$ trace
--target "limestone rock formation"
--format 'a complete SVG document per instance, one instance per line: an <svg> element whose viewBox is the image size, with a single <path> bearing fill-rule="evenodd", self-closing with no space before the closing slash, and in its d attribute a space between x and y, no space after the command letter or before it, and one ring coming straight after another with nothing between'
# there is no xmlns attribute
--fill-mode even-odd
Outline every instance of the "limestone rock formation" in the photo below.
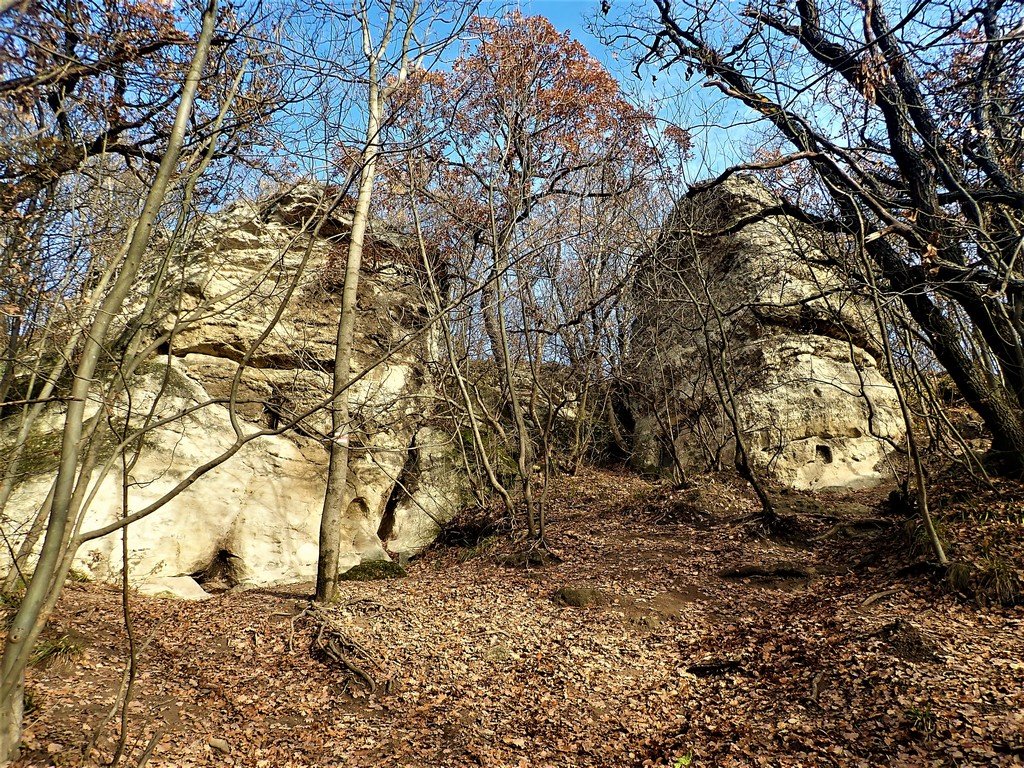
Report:
<svg viewBox="0 0 1024 768"><path fill-rule="evenodd" d="M228 576L230 583L266 584L311 579L315 573L318 533L326 477L331 369L349 218L340 212L323 219L324 189L302 186L257 202L243 201L201 222L193 242L171 266L171 288L158 300L151 335L169 330L170 338L130 381L131 425L158 424L146 434L139 460L128 472L129 511L141 510L186 480L197 468L243 446L156 512L127 529L131 578L159 589L166 577L193 575L200 581ZM379 228L371 231L360 294L355 350L349 498L341 566L418 552L467 500L467 486L452 436L434 416L436 399L431 373L436 341L413 258L400 237ZM32 476L22 481L5 511L4 532L15 548L46 495L56 462L52 449L39 454ZM122 475L117 460L96 484L81 530L94 530L121 518ZM73 567L94 578L113 579L121 572L121 534L115 533L85 543ZM63 414L54 408L33 440L41 447L56 441ZM123 393L103 406L123 420L130 399ZM142 289L126 315L136 314L146 297Z"/></svg>
<svg viewBox="0 0 1024 768"><path fill-rule="evenodd" d="M841 278L834 259L842 256L842 243L784 213L777 198L753 177L733 176L721 184L694 192L677 207L663 229L659 251L640 281L637 294L638 318L632 370L637 463L650 469L676 463L689 471L727 462L734 448L731 427L721 403L731 390L753 465L783 485L799 489L854 488L877 483L886 472L883 461L904 432L894 389L879 368L878 332L871 305Z"/></svg>

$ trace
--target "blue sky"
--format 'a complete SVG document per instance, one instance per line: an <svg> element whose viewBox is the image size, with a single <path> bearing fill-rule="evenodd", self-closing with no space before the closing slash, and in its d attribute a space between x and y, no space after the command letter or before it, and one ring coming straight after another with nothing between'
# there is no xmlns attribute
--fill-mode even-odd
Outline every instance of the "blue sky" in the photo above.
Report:
<svg viewBox="0 0 1024 768"><path fill-rule="evenodd" d="M718 173L733 164L744 161L749 150L750 134L744 127L725 127L737 124L737 107L714 91L702 87L698 78L687 84L677 72L659 73L657 83L638 81L630 71L627 63L614 57L612 52L588 31L589 22L600 16L600 0L507 0L503 2L485 3L485 12L500 13L502 9L517 9L526 15L541 15L549 19L557 29L569 31L574 39L578 40L618 78L624 89L634 94L662 118L693 130L695 143L695 156L686 169L687 181L697 181ZM612 14L628 5L627 0L612 0ZM698 127L710 122L719 124Z"/></svg>
<svg viewBox="0 0 1024 768"><path fill-rule="evenodd" d="M559 31L567 31L615 76L631 99L664 120L692 131L695 146L694 159L685 167L682 181L691 182L706 178L743 159L746 152L745 131L720 127L735 122L735 106L722 105L716 116L712 107L723 98L710 89L700 87L699 77L690 83L684 82L680 68L658 74L658 82L652 82L649 75L642 82L631 72L627 55L618 56L587 29L595 19L602 19L600 0L483 0L480 12L487 15L498 15L517 9L525 15L539 15L548 18ZM306 150L306 129L313 130L313 141L327 140L319 127L321 117L314 102L297 97L295 104L304 106L307 113L291 115L296 127L294 159L304 161L306 172L319 174L327 161ZM300 44L304 35L322 57L329 59L337 55L358 55L354 40L351 52L333 29L322 42L320 26L314 13L297 19L293 32ZM348 115L342 107L333 119L334 139L339 141L343 127L351 129L351 141L359 142L363 120L360 114ZM612 14L625 13L632 0L612 0ZM718 125L700 129L695 128L709 121ZM444 68L444 58L434 65Z"/></svg>
<svg viewBox="0 0 1024 768"><path fill-rule="evenodd" d="M548 18L558 30L570 32L573 38L583 43L594 57L601 61L611 70L615 70L614 61L609 50L587 30L588 23L600 13L600 0L504 0L504 2L484 3L488 13L500 13L502 9L518 9L525 15L539 15ZM491 6L500 10L494 11L490 10ZM617 3L622 5L622 0Z"/></svg>
<svg viewBox="0 0 1024 768"><path fill-rule="evenodd" d="M559 30L569 30L575 39L580 40L591 52L596 57L603 61L607 58L603 47L585 28L585 20L591 18L600 10L600 0L519 0L508 3L510 6L517 7L526 15L541 15L547 17Z"/></svg>

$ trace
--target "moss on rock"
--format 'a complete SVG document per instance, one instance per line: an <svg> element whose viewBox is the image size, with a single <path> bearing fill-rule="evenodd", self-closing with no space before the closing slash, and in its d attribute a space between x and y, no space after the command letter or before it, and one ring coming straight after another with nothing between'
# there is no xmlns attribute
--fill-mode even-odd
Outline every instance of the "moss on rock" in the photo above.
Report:
<svg viewBox="0 0 1024 768"><path fill-rule="evenodd" d="M387 560L373 560L360 563L339 576L339 580L346 581L370 581L395 579L404 577L408 574L400 564Z"/></svg>

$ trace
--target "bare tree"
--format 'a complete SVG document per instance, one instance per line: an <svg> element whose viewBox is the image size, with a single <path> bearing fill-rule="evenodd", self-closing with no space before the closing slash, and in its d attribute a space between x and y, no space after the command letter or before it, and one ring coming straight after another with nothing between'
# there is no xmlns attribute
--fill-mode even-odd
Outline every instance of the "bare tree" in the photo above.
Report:
<svg viewBox="0 0 1024 768"><path fill-rule="evenodd" d="M449 25L438 40L422 40L430 21L443 18L444 3L421 4L420 0L394 1L379 5L361 0L353 8L352 15L357 24L365 70L365 138L358 155L359 181L351 232L349 236L336 342L331 411L332 425L328 479L320 530L320 543L317 572L316 599L322 602L331 602L336 594L343 519L348 511L347 487L350 428L349 388L357 307L357 295L365 238L371 215L371 205L380 157L385 148L385 130L396 122L397 111L389 104L405 86L411 70L436 51L443 50L460 30L473 6L463 8L447 20Z"/></svg>
<svg viewBox="0 0 1024 768"><path fill-rule="evenodd" d="M46 618L43 610L49 597L61 589L60 567L66 554L69 526L72 522L75 479L79 466L86 405L113 321L119 312L137 276L172 175L180 157L201 75L213 40L217 10L217 0L210 0L205 10L195 52L184 82L174 122L160 166L128 245L119 271L102 301L86 336L75 374L62 434L60 461L52 498L45 537L33 574L7 636L0 673L0 761L10 760L15 751L20 730L24 671Z"/></svg>
<svg viewBox="0 0 1024 768"><path fill-rule="evenodd" d="M437 220L465 232L457 275L480 286L478 315L464 319L463 341L487 396L474 396L473 409L490 423L492 434L502 436L490 461L525 504L525 528L534 541L544 541L543 491L537 487L534 470L551 471L551 440L560 409L570 408L567 384L548 374L568 361L564 339L589 320L599 323L618 287L607 269L593 302L571 305L568 282L585 287L586 249L602 250L597 242L582 244L585 233L611 229L593 210L608 214L631 189L644 183L653 158L651 115L629 103L610 74L578 43L560 35L547 20L514 13L500 19L477 18L471 27L471 41L450 75L426 84L435 95L424 118L452 126L440 139L424 146L413 182L423 198L444 212Z"/></svg>

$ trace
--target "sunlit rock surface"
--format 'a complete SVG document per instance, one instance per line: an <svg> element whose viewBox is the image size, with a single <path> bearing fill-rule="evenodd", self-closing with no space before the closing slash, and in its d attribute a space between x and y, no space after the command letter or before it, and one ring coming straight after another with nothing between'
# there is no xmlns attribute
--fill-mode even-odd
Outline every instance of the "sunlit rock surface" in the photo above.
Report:
<svg viewBox="0 0 1024 768"><path fill-rule="evenodd" d="M128 512L137 512L172 492L198 468L244 443L235 453L128 530L129 574L138 583L192 574L201 582L226 563L230 583L267 584L310 579L314 576L330 439L329 390L349 219L342 213L333 214L316 230L323 189L307 185L256 203L244 201L201 221L193 243L170 266L173 288L159 298L153 332L173 330L172 338L130 380L132 426L167 421L147 432L138 461L128 471ZM453 437L435 417L436 396L431 373L436 343L413 254L395 234L371 230L361 288L353 365L351 458L342 570L364 560L411 555L430 543L438 528L467 501L467 485ZM63 413L53 408L32 440L44 447L9 502L2 525L14 549L25 534L52 481ZM96 485L81 530L95 530L123 516L121 463L112 454L117 441L107 434L103 460L112 459L110 469ZM121 572L121 538L117 532L86 543L78 553L74 569L92 578L115 579ZM105 406L122 419L130 401L123 393ZM136 313L146 297L142 292L129 302Z"/></svg>
<svg viewBox="0 0 1024 768"><path fill-rule="evenodd" d="M673 464L671 445L684 469L692 470L730 463L734 445L732 430L721 403L731 389L753 465L773 479L795 489L856 488L875 484L889 474L885 461L904 431L895 391L880 368L881 355L873 307L841 279L836 259L845 258L843 243L782 211L779 200L752 177L732 176L720 185L694 192L678 206L664 227L658 251L640 278L636 295L639 317L629 372L633 393L630 405L636 418L635 463L651 470Z"/></svg>

